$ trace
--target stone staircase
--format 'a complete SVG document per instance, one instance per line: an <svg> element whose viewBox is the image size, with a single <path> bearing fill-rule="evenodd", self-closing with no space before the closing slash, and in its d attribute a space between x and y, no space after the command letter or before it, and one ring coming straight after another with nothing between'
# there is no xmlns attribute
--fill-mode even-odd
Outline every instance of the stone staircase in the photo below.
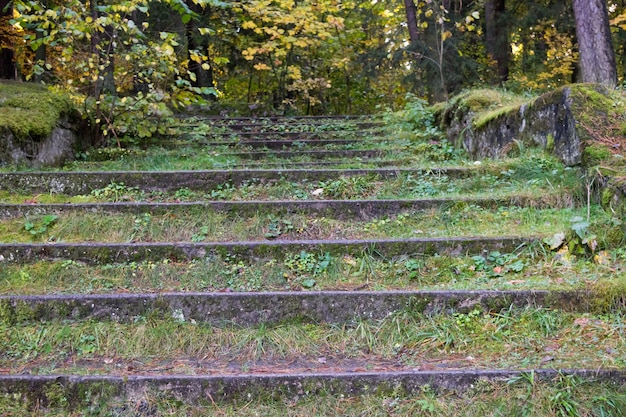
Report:
<svg viewBox="0 0 626 417"><path fill-rule="evenodd" d="M565 267L542 241L571 228L570 218L585 215L575 174L539 152L514 159L476 163L441 148L441 143L418 141L372 117L182 119L159 145L113 161L79 163L63 171L0 173L0 230L4 236L0 248L0 414L93 415L367 415L522 415L571 415L568 410L622 412L625 343L623 315L605 293L590 285L625 273L587 264L583 271ZM590 398L578 399L578 392L595 393Z"/></svg>

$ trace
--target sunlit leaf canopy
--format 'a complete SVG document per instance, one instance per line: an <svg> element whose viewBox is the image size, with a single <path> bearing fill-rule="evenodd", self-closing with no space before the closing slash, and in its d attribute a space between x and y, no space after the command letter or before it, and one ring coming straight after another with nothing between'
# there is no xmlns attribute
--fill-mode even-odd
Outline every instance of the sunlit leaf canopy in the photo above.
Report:
<svg viewBox="0 0 626 417"><path fill-rule="evenodd" d="M368 113L382 107L396 107L404 103L407 92L436 102L470 87L497 84L518 92L547 90L576 80L578 55L571 1L455 0L250 0L225 2L217 0L68 0L13 1L14 14L1 29L20 41L15 42L20 76L59 85L100 104L98 119L107 119L104 102L133 96L132 105L149 102L153 112L162 112L192 104L208 103L216 108L245 112L252 107L263 110L314 114L333 113ZM623 79L626 9L621 3L608 2L618 61L618 75ZM498 30L500 54L494 50L489 31L494 21ZM505 6L494 15L487 12L494 2ZM414 6L414 22L410 22L407 6Z"/></svg>

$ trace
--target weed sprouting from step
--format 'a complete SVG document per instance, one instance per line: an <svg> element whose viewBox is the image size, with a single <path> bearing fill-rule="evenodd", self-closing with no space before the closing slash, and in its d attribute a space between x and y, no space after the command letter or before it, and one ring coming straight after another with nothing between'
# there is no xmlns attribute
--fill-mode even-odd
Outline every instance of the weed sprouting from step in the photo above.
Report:
<svg viewBox="0 0 626 417"><path fill-rule="evenodd" d="M150 213L143 213L143 215L135 216L133 221L132 232L128 240L132 242L136 240L144 240L148 236L149 236L153 218Z"/></svg>
<svg viewBox="0 0 626 417"><path fill-rule="evenodd" d="M289 255L284 259L284 264L290 272L289 279L300 285L304 288L311 288L315 286L317 282L315 278L324 275L328 274L334 265L335 259L330 253L326 252L318 255L306 251L302 251L294 255Z"/></svg>
<svg viewBox="0 0 626 417"><path fill-rule="evenodd" d="M24 224L24 230L30 234L33 238L39 238L44 236L48 234L53 225L57 222L58 216L53 214L45 215L38 220L27 220Z"/></svg>
<svg viewBox="0 0 626 417"><path fill-rule="evenodd" d="M141 194L140 190L136 187L130 187L126 186L123 182L118 183L116 182L112 182L103 188L92 190L91 195L101 200L105 200L115 202L127 201L131 201L137 199L137 196Z"/></svg>
<svg viewBox="0 0 626 417"><path fill-rule="evenodd" d="M275 239L284 235L288 234L294 230L294 225L292 221L288 219L283 219L270 215L267 219L267 225L265 229L266 231L264 235L266 239Z"/></svg>

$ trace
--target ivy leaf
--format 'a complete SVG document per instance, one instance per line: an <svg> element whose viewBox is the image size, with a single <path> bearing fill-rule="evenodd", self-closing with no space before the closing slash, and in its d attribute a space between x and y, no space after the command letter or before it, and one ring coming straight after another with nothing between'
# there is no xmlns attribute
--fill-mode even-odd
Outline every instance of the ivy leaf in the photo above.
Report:
<svg viewBox="0 0 626 417"><path fill-rule="evenodd" d="M313 279L306 279L302 281L301 285L305 288L309 289L314 287L316 285L316 281Z"/></svg>
<svg viewBox="0 0 626 417"><path fill-rule="evenodd" d="M565 241L565 233L558 233L550 237L542 239L544 243L549 246L550 250L555 250L562 246Z"/></svg>

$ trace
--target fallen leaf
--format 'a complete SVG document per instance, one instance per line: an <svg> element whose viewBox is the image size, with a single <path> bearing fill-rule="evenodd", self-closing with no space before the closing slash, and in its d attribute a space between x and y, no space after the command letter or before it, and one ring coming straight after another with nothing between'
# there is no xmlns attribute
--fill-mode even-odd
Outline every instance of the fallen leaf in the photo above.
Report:
<svg viewBox="0 0 626 417"><path fill-rule="evenodd" d="M323 188L319 188L315 190L310 193L314 196L319 196L323 194L324 190Z"/></svg>
<svg viewBox="0 0 626 417"><path fill-rule="evenodd" d="M588 318L584 317L580 318L578 318L574 320L574 324L575 324L582 327L587 325L592 321Z"/></svg>
<svg viewBox="0 0 626 417"><path fill-rule="evenodd" d="M526 282L525 280L512 280L507 282L509 283L507 284L513 285L517 285L522 284Z"/></svg>
<svg viewBox="0 0 626 417"><path fill-rule="evenodd" d="M609 265L611 260L609 254L605 251L600 251L599 253L595 255L593 259L594 263L598 264L599 265Z"/></svg>
<svg viewBox="0 0 626 417"><path fill-rule="evenodd" d="M565 233L557 233L551 237L542 239L544 240L542 241L549 246L550 250L555 250L562 246L564 242L566 237Z"/></svg>

